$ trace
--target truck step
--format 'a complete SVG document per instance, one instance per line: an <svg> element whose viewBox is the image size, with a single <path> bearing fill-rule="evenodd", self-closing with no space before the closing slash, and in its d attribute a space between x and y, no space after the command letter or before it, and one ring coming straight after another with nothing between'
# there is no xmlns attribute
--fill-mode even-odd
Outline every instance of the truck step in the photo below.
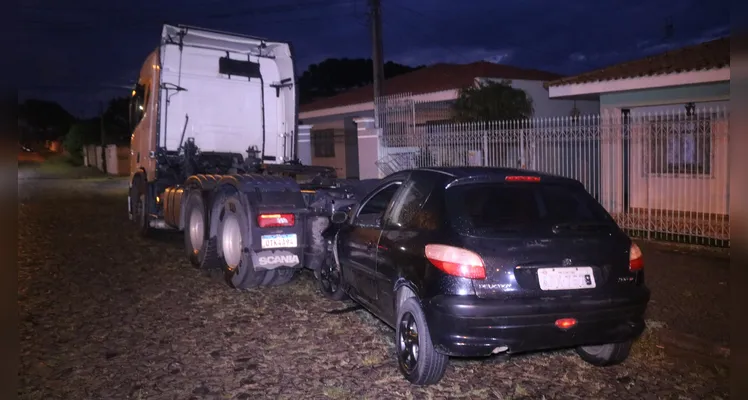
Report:
<svg viewBox="0 0 748 400"><path fill-rule="evenodd" d="M173 228L168 225L163 219L151 219L149 222L149 226L152 228L160 230L173 230Z"/></svg>

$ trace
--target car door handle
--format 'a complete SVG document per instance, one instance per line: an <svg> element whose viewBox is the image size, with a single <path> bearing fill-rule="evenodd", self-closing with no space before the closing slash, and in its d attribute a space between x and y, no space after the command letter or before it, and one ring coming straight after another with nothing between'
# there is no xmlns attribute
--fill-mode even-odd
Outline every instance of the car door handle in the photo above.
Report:
<svg viewBox="0 0 748 400"><path fill-rule="evenodd" d="M370 241L366 243L367 250L370 250L374 248L374 243Z"/></svg>

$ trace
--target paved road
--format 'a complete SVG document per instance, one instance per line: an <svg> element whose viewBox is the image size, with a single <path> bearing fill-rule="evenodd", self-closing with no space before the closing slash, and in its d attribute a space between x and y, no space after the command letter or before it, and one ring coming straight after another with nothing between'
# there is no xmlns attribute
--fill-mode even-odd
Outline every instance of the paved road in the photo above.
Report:
<svg viewBox="0 0 748 400"><path fill-rule="evenodd" d="M272 398L412 398L585 399L593 398L650 399L660 398L687 399L728 398L726 369L704 365L666 353L658 332L671 328L715 341L727 339L727 270L724 261L647 250L647 275L655 297L649 315L650 329L636 345L630 360L619 366L598 369L584 364L570 350L484 360L454 360L441 384L426 388L411 387L399 376L393 356L393 332L363 311L332 314L327 312L351 306L321 299L308 272L286 286L244 292L232 291L218 280L201 274L184 261L180 236L161 235L148 242L134 236L127 226L123 180L36 180L33 172L23 172L27 179L19 182L19 312L21 323L20 399L228 398L253 399Z"/></svg>

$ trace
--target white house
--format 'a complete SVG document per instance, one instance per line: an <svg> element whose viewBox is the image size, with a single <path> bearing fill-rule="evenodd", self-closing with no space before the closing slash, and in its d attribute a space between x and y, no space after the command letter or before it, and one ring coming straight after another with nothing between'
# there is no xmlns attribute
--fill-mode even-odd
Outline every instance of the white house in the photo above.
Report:
<svg viewBox="0 0 748 400"><path fill-rule="evenodd" d="M631 218L651 224L655 215L672 225L660 227L668 232L689 232L695 236L710 237L728 237L728 232L706 232L710 229L730 230L727 215L729 207L728 138L730 84L730 52L729 37L707 42L573 76L551 81L547 84L550 99L598 100L603 118L600 149L603 203L609 210L626 214Z"/></svg>
<svg viewBox="0 0 748 400"><path fill-rule="evenodd" d="M417 111L416 124L432 123L444 119L449 112L449 106L459 95L460 89L474 85L482 80L510 80L513 87L524 90L534 101L534 117L567 116L576 111L587 114L598 112L599 100L550 99L543 82L562 78L557 74L482 61L468 64L437 64L388 79L383 84L384 96L394 96L408 93L412 102L426 106ZM376 170L363 146L378 146L375 140L370 145L360 141L356 121L374 118L373 88L370 84L327 98L320 99L300 107L300 122L311 126L312 164L335 167L339 176L353 178L370 176L371 171L363 172L362 168ZM396 121L391 124L404 123Z"/></svg>

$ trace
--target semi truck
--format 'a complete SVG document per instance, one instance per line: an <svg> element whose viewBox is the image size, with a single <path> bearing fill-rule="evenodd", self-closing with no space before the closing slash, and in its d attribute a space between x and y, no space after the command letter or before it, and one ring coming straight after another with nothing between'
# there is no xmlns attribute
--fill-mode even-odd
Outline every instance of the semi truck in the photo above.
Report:
<svg viewBox="0 0 748 400"><path fill-rule="evenodd" d="M160 43L145 59L131 94L130 109L131 141L128 216L137 233L146 237L156 230L183 231L186 257L197 268L222 270L230 286L240 289L288 283L300 268L318 269L329 250L322 233L330 224L330 217L336 209L351 206L360 194L358 182L338 179L333 168L303 165L299 162L298 131L298 92L295 78L293 49L290 43L190 26L165 24L162 30Z"/></svg>

